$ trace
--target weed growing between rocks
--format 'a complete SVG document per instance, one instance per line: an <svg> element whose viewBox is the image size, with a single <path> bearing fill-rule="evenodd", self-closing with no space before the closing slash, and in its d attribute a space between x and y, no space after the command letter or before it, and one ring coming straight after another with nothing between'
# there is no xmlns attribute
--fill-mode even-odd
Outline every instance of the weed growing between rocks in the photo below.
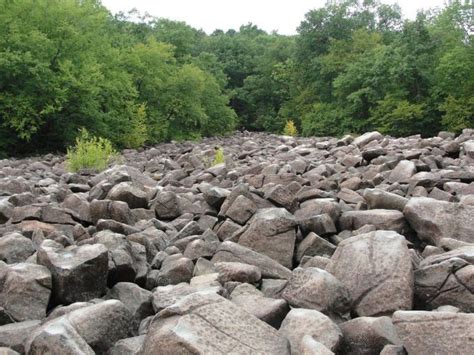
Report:
<svg viewBox="0 0 474 355"><path fill-rule="evenodd" d="M212 163L212 167L213 166L220 164L225 163L225 157L223 148L220 148L216 149L215 157Z"/></svg>
<svg viewBox="0 0 474 355"><path fill-rule="evenodd" d="M117 158L118 153L114 149L111 142L108 139L91 135L85 128L82 128L76 140L76 145L67 150L67 158L66 162L68 170L72 172L77 172L83 169L90 169L100 171L104 170L107 166L110 163Z"/></svg>

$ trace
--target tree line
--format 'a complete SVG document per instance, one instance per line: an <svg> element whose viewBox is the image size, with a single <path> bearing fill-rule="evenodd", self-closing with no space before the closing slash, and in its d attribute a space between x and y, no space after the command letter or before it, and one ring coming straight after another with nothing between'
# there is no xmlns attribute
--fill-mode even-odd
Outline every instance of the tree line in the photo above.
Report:
<svg viewBox="0 0 474 355"><path fill-rule="evenodd" d="M203 136L226 134L236 129L262 130L280 133L288 120L293 120L303 135L338 135L375 129L394 136L415 134L432 135L443 129L458 132L467 127L474 128L474 53L471 30L472 12L469 2L455 1L445 8L418 13L415 20L404 20L399 6L382 4L376 0L329 2L325 7L309 11L300 24L297 35L289 36L266 32L251 24L241 26L239 30L217 30L209 35L182 22L140 15L136 12L113 15L97 0L0 0L0 155L15 155L46 151L63 151L72 144L80 129L85 127L96 136L107 138L118 148L134 148L169 140L198 139Z"/></svg>

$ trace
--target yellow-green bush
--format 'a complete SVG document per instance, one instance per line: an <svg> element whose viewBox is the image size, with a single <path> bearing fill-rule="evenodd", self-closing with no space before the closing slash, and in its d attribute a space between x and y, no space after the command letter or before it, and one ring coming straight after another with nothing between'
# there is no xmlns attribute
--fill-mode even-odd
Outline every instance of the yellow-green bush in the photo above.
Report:
<svg viewBox="0 0 474 355"><path fill-rule="evenodd" d="M290 120L286 122L283 132L284 135L290 136L294 137L298 135L298 132L293 120Z"/></svg>
<svg viewBox="0 0 474 355"><path fill-rule="evenodd" d="M92 135L84 128L82 128L76 140L76 146L67 149L67 158L66 162L68 170L72 172L76 172L85 169L90 169L98 171L104 170L110 162L111 162L117 157L117 153L113 148L112 143L107 139L100 137L96 137Z"/></svg>
<svg viewBox="0 0 474 355"><path fill-rule="evenodd" d="M215 157L212 163L212 167L213 166L220 164L225 163L225 158L224 151L222 148L218 148L215 153Z"/></svg>

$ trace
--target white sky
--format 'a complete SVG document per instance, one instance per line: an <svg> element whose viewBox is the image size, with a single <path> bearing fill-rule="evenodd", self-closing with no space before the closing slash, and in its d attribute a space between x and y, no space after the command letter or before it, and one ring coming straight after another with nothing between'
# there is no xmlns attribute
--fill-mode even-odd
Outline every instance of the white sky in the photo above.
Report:
<svg viewBox="0 0 474 355"><path fill-rule="evenodd" d="M196 28L201 29L210 34L216 29L228 30L230 28L237 29L242 25L250 22L269 32L276 30L281 34L295 34L297 28L307 12L311 9L323 7L327 0L202 0L102 0L103 4L114 13L121 11L126 12L135 7L142 13L146 12L153 16L167 18L173 20L183 21ZM425 9L444 5L447 0L382 0L383 3L397 3L401 6L404 16L410 18L415 18L418 9Z"/></svg>

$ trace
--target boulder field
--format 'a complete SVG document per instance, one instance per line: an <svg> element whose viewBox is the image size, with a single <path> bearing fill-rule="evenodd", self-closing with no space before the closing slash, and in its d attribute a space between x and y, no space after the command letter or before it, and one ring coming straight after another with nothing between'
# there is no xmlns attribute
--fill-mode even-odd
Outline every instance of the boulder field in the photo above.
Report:
<svg viewBox="0 0 474 355"><path fill-rule="evenodd" d="M465 130L458 136L445 131L432 138L411 137L393 138L375 132L339 138L298 138L260 133L241 132L225 138L208 138L201 141L162 144L148 149L123 151L120 162L97 174L89 170L71 174L65 170L65 157L50 154L33 158L0 160L0 354L306 354L473 354L474 342L474 130ZM211 166L217 147L224 149L225 163Z"/></svg>

